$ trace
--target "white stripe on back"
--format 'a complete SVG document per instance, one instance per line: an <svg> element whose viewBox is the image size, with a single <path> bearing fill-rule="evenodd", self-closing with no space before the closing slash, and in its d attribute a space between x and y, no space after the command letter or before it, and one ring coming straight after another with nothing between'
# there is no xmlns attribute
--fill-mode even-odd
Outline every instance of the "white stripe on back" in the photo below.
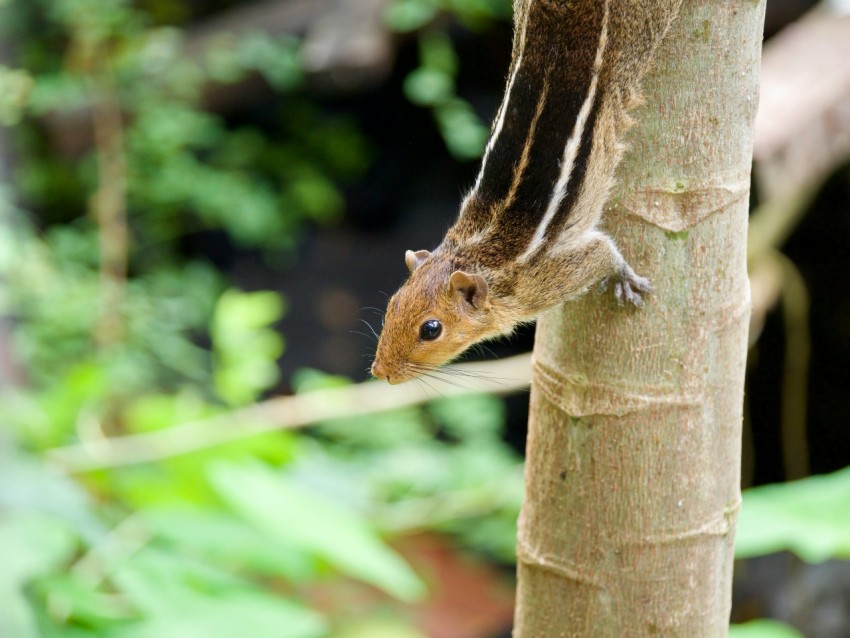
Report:
<svg viewBox="0 0 850 638"><path fill-rule="evenodd" d="M484 174L487 160L496 143L503 126L515 80L521 66L525 41L525 36L528 19L526 15L520 36L519 49L519 54L515 65L507 86L503 102L500 108L498 116L491 136L486 146L482 162L481 167L470 195L477 192Z"/></svg>
<svg viewBox="0 0 850 638"><path fill-rule="evenodd" d="M603 53L607 44L608 18L608 0L605 1L605 9L598 48L594 62L593 72L587 96L580 110L571 134L567 141L563 157L561 161L561 170L545 213L532 238L527 249L520 257L520 261L526 260L538 251L543 244L547 230L567 193L567 188L577 154L581 145L584 133L584 129L596 96L599 73L603 59ZM593 134L592 129L589 134Z"/></svg>

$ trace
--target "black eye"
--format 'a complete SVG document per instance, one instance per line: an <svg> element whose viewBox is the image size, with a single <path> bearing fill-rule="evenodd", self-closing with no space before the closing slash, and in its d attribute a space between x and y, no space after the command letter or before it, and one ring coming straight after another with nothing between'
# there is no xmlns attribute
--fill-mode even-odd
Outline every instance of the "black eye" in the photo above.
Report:
<svg viewBox="0 0 850 638"><path fill-rule="evenodd" d="M442 333L442 324L437 320L428 320L423 323L420 328L420 339L425 340L434 340Z"/></svg>

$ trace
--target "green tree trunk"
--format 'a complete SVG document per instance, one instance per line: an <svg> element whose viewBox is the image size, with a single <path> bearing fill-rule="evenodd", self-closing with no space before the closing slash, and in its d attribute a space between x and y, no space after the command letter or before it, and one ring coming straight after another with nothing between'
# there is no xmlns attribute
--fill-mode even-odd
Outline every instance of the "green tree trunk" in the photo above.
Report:
<svg viewBox="0 0 850 638"><path fill-rule="evenodd" d="M691 638L726 636L729 619L735 524L740 503L739 479L743 388L750 304L746 264L747 218L753 120L756 112L764 1L686 0L644 83L645 103L635 114L639 124L628 135L631 148L619 172L619 183L607 211L607 227L636 271L651 278L655 288L643 309L618 308L610 296L591 294L548 313L539 322L534 354L530 425L526 467L526 494L518 539L518 588L514 636L520 638L661 636Z"/></svg>

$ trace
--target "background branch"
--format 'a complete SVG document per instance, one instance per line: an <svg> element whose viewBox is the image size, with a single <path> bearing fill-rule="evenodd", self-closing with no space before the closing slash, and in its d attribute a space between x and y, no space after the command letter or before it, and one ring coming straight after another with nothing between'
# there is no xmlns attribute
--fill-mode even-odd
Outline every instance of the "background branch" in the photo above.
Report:
<svg viewBox="0 0 850 638"><path fill-rule="evenodd" d="M345 418L418 405L433 399L478 393L507 394L528 388L530 372L530 353L492 362L457 364L456 368L462 372L462 386L455 375L440 379L429 379L429 386L407 384L394 386L372 381L354 385L271 399L209 418L182 424L155 432L108 438L99 438L47 451L48 458L66 471L73 473L152 461L184 454L281 429L293 429L336 418Z"/></svg>

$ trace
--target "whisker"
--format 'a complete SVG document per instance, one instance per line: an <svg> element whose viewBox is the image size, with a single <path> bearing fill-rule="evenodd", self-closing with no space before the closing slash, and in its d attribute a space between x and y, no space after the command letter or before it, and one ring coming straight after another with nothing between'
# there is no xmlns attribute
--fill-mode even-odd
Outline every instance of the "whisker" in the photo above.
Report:
<svg viewBox="0 0 850 638"><path fill-rule="evenodd" d="M473 391L477 388L467 382L477 378L464 375L454 375L448 374L443 370L434 370L431 377L442 382L466 390Z"/></svg>
<svg viewBox="0 0 850 638"><path fill-rule="evenodd" d="M421 376L416 376L413 380L418 382L422 384L432 392L436 394L445 399L445 395L435 388L429 382L425 380L425 374Z"/></svg>
<svg viewBox="0 0 850 638"><path fill-rule="evenodd" d="M489 347L482 343L474 344L474 349L483 356L488 354L494 358L498 358L498 355Z"/></svg>
<svg viewBox="0 0 850 638"><path fill-rule="evenodd" d="M471 390L475 389L473 386L461 384L457 380L476 380L486 384L501 386L506 386L510 381L510 379L495 376L482 370L466 370L461 368L449 366L440 368L436 368L414 364L410 367L419 374L423 374L427 373L434 379L460 387Z"/></svg>
<svg viewBox="0 0 850 638"><path fill-rule="evenodd" d="M468 390L473 389L463 384L458 381L459 380L438 376L442 371L435 368L412 364L411 369L416 372L422 377L426 377L434 381L440 382L461 389Z"/></svg>
<svg viewBox="0 0 850 638"><path fill-rule="evenodd" d="M461 368L456 366L449 365L438 369L440 372L449 375L466 377L484 380L499 379L492 374L484 370L473 370Z"/></svg>
<svg viewBox="0 0 850 638"><path fill-rule="evenodd" d="M368 306L362 308L357 311L358 313L366 311L369 311L379 316L383 316L386 311L376 307Z"/></svg>
<svg viewBox="0 0 850 638"><path fill-rule="evenodd" d="M354 334L360 335L367 338L368 339L373 342L377 342L378 338L374 335L359 331L353 330L349 330L349 333Z"/></svg>
<svg viewBox="0 0 850 638"><path fill-rule="evenodd" d="M369 322L364 319L358 319L358 322L359 321L367 326L372 334L375 338L377 341L379 338L379 336Z"/></svg>
<svg viewBox="0 0 850 638"><path fill-rule="evenodd" d="M475 380L487 384L499 386L505 386L510 384L511 380L503 377L498 377L485 373L457 372L459 371L445 371L446 374L466 379Z"/></svg>
<svg viewBox="0 0 850 638"><path fill-rule="evenodd" d="M429 378L456 388L466 390L472 390L472 388L465 384L455 380L450 379L437 376L433 374L428 374Z"/></svg>

